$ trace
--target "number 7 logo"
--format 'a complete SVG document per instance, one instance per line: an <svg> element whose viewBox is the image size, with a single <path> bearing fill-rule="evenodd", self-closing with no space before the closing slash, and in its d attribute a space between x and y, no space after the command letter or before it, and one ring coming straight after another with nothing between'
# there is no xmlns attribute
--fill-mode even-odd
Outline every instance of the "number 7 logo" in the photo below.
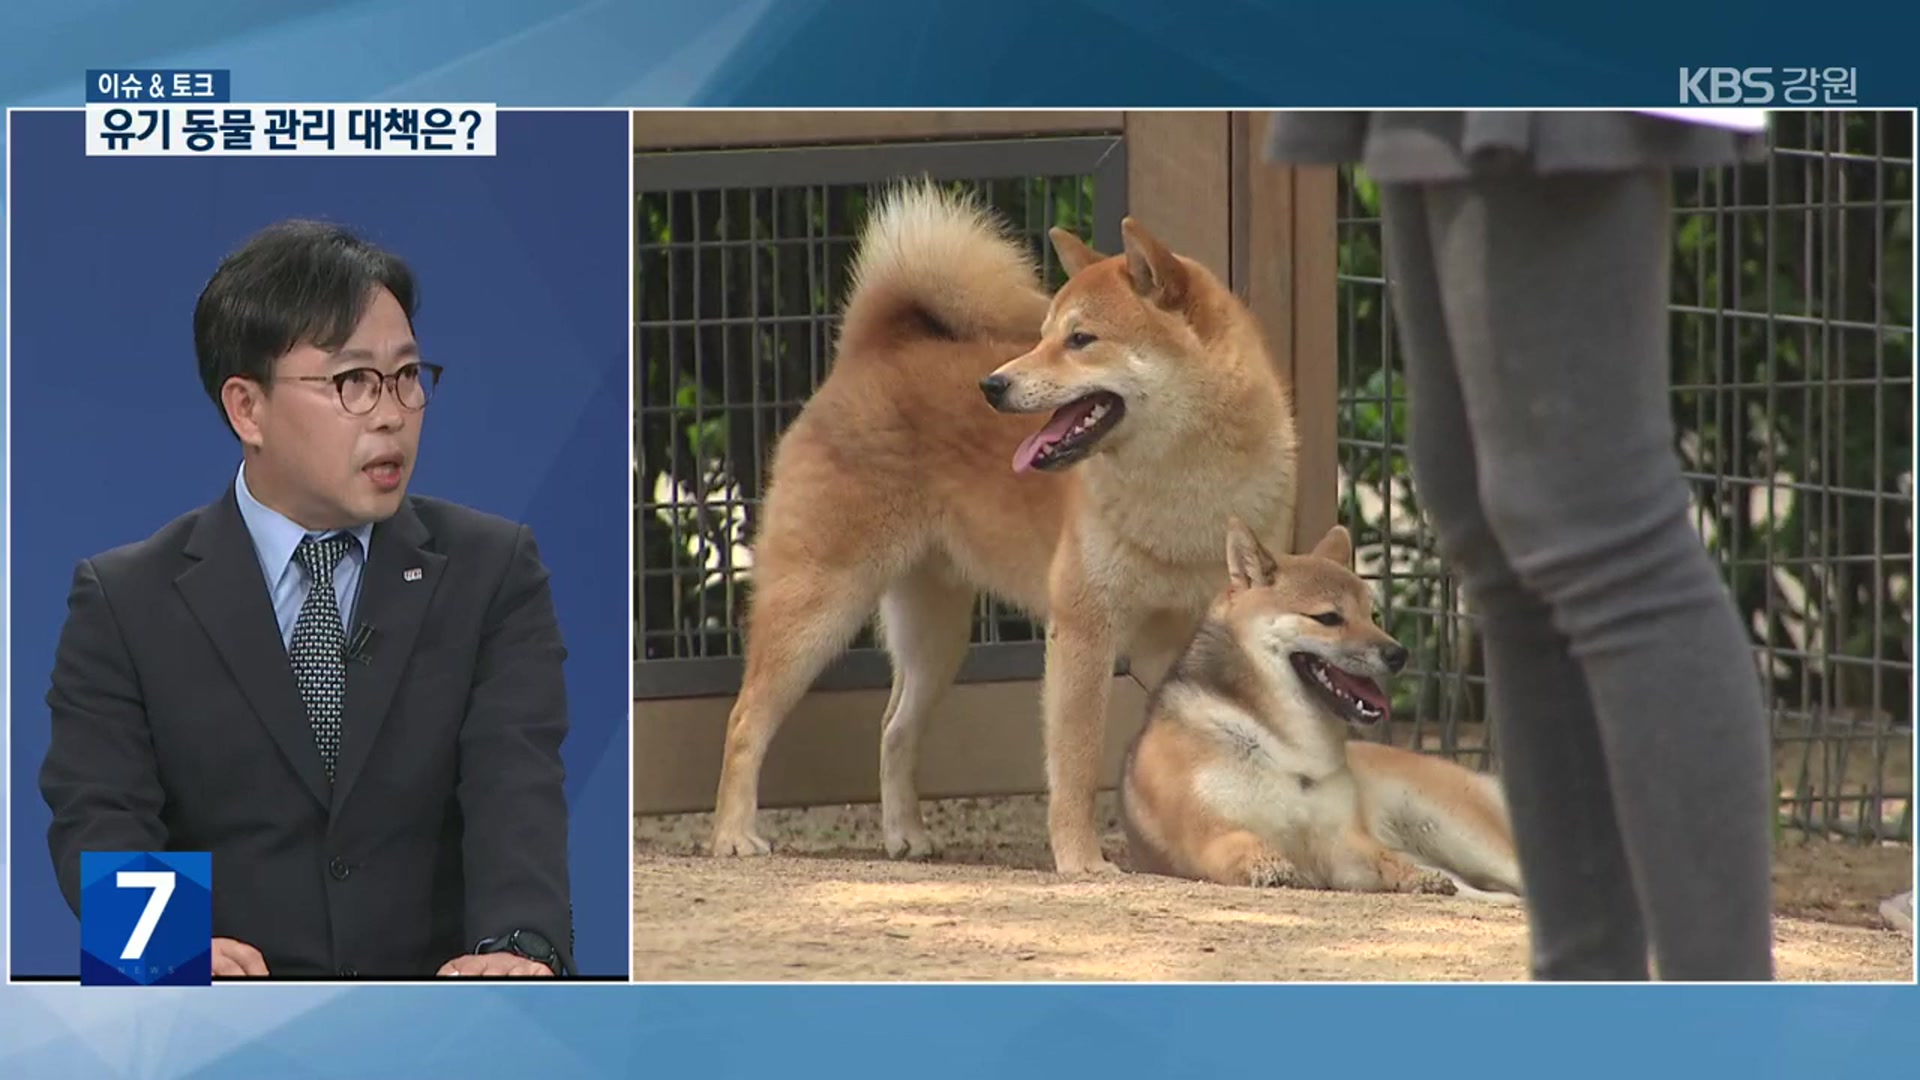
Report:
<svg viewBox="0 0 1920 1080"><path fill-rule="evenodd" d="M145 871L123 870L117 872L116 880L118 887L125 889L149 889L153 890L120 956L122 960L132 961L141 959L175 889L176 877L172 871Z"/></svg>
<svg viewBox="0 0 1920 1080"><path fill-rule="evenodd" d="M82 852L80 872L80 978L83 985L206 985L211 981L212 905L212 856L207 852Z"/></svg>

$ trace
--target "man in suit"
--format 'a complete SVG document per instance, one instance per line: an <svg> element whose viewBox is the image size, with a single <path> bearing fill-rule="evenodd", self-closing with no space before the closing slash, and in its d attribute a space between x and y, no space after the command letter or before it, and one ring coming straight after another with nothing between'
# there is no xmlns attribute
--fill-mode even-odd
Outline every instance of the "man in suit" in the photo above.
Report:
<svg viewBox="0 0 1920 1080"><path fill-rule="evenodd" d="M545 975L572 971L562 744L567 728L561 643L544 568L527 527L407 491L426 405L443 369L422 359L412 331L415 283L405 263L334 226L290 221L264 230L222 264L199 298L193 326L202 383L242 447L241 469L222 496L143 539L78 563L48 695L53 731L40 783L53 817L48 839L63 894L77 913L81 851L206 850L214 856L214 974L295 976Z"/></svg>

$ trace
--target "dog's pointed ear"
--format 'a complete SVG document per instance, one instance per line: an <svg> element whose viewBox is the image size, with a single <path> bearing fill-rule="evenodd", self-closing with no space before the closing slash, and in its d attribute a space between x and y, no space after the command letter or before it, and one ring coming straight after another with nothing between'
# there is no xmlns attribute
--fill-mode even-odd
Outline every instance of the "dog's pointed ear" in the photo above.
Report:
<svg viewBox="0 0 1920 1080"><path fill-rule="evenodd" d="M1087 267L1108 258L1080 239L1076 234L1057 226L1050 229L1048 234L1058 258L1070 277L1078 274Z"/></svg>
<svg viewBox="0 0 1920 1080"><path fill-rule="evenodd" d="M1344 567L1350 567L1353 555L1351 536L1344 526L1334 525L1318 543L1311 553L1315 556L1335 562Z"/></svg>
<svg viewBox="0 0 1920 1080"><path fill-rule="evenodd" d="M1270 586L1277 580L1278 563L1248 527L1238 517L1230 517L1227 526L1227 560L1231 591L1237 592L1252 588Z"/></svg>
<svg viewBox="0 0 1920 1080"><path fill-rule="evenodd" d="M1176 308L1184 301L1187 291L1187 271L1175 256L1149 232L1129 216L1121 224L1129 277L1135 293L1165 308Z"/></svg>

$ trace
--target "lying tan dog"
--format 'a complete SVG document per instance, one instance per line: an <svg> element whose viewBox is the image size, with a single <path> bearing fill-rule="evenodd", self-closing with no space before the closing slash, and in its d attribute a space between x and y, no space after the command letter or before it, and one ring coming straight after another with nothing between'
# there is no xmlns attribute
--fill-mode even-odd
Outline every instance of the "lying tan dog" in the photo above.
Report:
<svg viewBox="0 0 1920 1080"><path fill-rule="evenodd" d="M1388 700L1377 682L1404 666L1407 650L1373 623L1370 589L1349 567L1352 554L1348 532L1336 525L1309 555L1274 557L1241 522L1234 521L1226 545L1229 585L1149 705L1148 720L1128 751L1122 786L1123 815L1133 861L1142 871L1237 885L1291 885L1342 890L1453 893L1458 889L1520 895L1521 879L1503 794L1497 780L1440 758L1347 737L1348 724L1377 724L1388 716Z"/></svg>
<svg viewBox="0 0 1920 1080"><path fill-rule="evenodd" d="M878 204L864 227L834 366L776 447L755 555L743 683L730 718L710 846L715 855L764 855L771 846L756 827L758 779L768 746L786 715L877 608L895 676L879 754L886 851L900 858L934 853L920 814L913 773L922 728L965 658L977 593L985 591L1047 623L1043 703L1052 855L1061 873L1112 872L1095 830L1094 805L1112 675L1119 656L1151 687L1186 643L1217 591L1226 520L1235 515L1274 536L1292 533L1296 442L1289 396L1249 311L1206 267L1173 253L1131 218L1123 223L1124 252L1104 257L1061 229L1051 237L1071 280L1049 298L1026 248L975 203L930 185L903 187Z"/></svg>

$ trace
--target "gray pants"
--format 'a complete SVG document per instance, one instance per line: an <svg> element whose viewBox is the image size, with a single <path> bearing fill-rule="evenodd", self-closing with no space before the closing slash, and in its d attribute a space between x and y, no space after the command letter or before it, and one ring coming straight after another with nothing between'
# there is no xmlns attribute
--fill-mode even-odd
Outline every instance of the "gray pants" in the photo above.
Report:
<svg viewBox="0 0 1920 1080"><path fill-rule="evenodd" d="M1662 980L1771 979L1770 740L1753 655L1721 578L1691 527L1669 411L1669 175L1647 169L1382 185L1386 251L1407 372L1414 481L1449 565L1459 574L1482 636L1497 741L1528 897L1536 979L1647 979L1649 943Z"/></svg>

